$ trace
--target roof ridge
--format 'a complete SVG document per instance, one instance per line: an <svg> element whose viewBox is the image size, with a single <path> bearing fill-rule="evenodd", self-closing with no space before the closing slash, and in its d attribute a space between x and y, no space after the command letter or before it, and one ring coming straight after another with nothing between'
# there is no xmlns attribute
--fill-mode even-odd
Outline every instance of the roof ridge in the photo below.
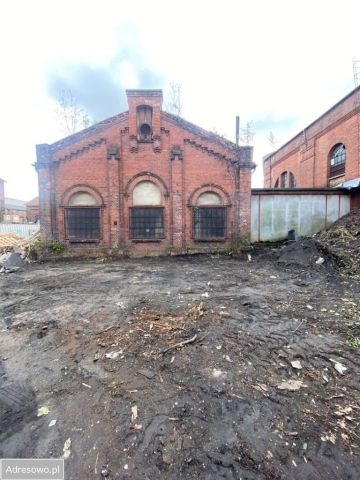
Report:
<svg viewBox="0 0 360 480"><path fill-rule="evenodd" d="M76 141L86 137L91 134L101 130L106 127L110 124L114 124L117 121L125 118L128 113L128 110L117 114L113 116L107 118L87 128L75 133L61 139L51 144L50 145L51 150L55 150L62 147L69 145L76 142Z"/></svg>
<svg viewBox="0 0 360 480"><path fill-rule="evenodd" d="M202 136L206 139L209 139L219 144L224 147L234 149L240 148L242 147L220 135L205 129L181 117L162 110L161 113L170 120L173 120L175 123L197 135Z"/></svg>

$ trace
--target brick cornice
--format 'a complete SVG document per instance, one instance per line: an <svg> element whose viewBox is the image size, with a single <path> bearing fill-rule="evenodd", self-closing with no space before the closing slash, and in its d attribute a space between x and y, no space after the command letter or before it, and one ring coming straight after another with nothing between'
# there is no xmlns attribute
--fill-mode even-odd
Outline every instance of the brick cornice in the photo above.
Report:
<svg viewBox="0 0 360 480"><path fill-rule="evenodd" d="M57 157L55 161L59 161L57 162L63 161L70 160L79 156L85 153L106 143L106 139L104 138L100 138L98 139L93 141L82 147L72 151L68 153L61 157Z"/></svg>

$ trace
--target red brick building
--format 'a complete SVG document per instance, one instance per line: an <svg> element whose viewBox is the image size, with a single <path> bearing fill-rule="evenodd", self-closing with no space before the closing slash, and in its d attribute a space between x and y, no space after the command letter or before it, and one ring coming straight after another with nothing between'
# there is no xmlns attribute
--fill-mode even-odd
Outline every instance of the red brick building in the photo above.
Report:
<svg viewBox="0 0 360 480"><path fill-rule="evenodd" d="M229 141L162 110L162 92L158 90L127 90L129 110L101 122L85 130L52 144L37 145L37 169L39 181L40 216L42 237L45 241L56 239L72 247L121 248L135 254L162 253L189 247L229 243L241 237L250 237L251 171L255 166L252 160L252 147L240 147Z"/></svg>
<svg viewBox="0 0 360 480"><path fill-rule="evenodd" d="M346 181L360 179L360 87L358 87L341 100L275 152L265 157L263 161L264 173L264 188L315 188L334 187Z"/></svg>
<svg viewBox="0 0 360 480"><path fill-rule="evenodd" d="M39 203L39 197L36 197L26 203L26 210L27 222L31 223L35 223L40 220Z"/></svg>

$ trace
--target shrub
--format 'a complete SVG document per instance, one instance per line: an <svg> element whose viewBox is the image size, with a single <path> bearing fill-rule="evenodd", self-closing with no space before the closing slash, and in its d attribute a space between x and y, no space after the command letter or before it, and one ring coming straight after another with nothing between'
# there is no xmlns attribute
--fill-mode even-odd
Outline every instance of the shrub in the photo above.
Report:
<svg viewBox="0 0 360 480"><path fill-rule="evenodd" d="M51 240L48 244L48 249L54 253L60 254L61 253L65 250L65 245L57 240Z"/></svg>

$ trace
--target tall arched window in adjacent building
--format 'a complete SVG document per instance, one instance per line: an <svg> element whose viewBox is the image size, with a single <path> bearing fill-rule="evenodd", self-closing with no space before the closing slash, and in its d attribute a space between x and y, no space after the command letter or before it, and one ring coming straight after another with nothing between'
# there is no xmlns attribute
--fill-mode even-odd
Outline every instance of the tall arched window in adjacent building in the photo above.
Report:
<svg viewBox="0 0 360 480"><path fill-rule="evenodd" d="M295 175L294 177L293 173L289 172L289 188L296 188L296 184Z"/></svg>
<svg viewBox="0 0 360 480"><path fill-rule="evenodd" d="M284 171L276 181L275 184L274 188L280 188L285 189L290 188L296 188L296 182L295 177L293 173L289 171Z"/></svg>
<svg viewBox="0 0 360 480"><path fill-rule="evenodd" d="M132 239L154 240L164 238L164 209L161 205L161 192L158 186L154 183L150 181L140 181L135 187L132 194L132 203L133 205L130 210L130 233Z"/></svg>
<svg viewBox="0 0 360 480"><path fill-rule="evenodd" d="M346 153L345 144L336 144L330 152L330 162L329 175L329 179L344 175L345 173Z"/></svg>
<svg viewBox="0 0 360 480"><path fill-rule="evenodd" d="M193 235L195 240L220 240L225 238L226 234L226 213L227 209L223 204L221 197L217 193L208 191L210 192L205 192L200 195L197 200L196 205L193 210Z"/></svg>
<svg viewBox="0 0 360 480"><path fill-rule="evenodd" d="M65 208L65 220L66 238L71 241L95 241L100 239L100 209L94 196L87 192L83 191L79 191L71 195Z"/></svg>

